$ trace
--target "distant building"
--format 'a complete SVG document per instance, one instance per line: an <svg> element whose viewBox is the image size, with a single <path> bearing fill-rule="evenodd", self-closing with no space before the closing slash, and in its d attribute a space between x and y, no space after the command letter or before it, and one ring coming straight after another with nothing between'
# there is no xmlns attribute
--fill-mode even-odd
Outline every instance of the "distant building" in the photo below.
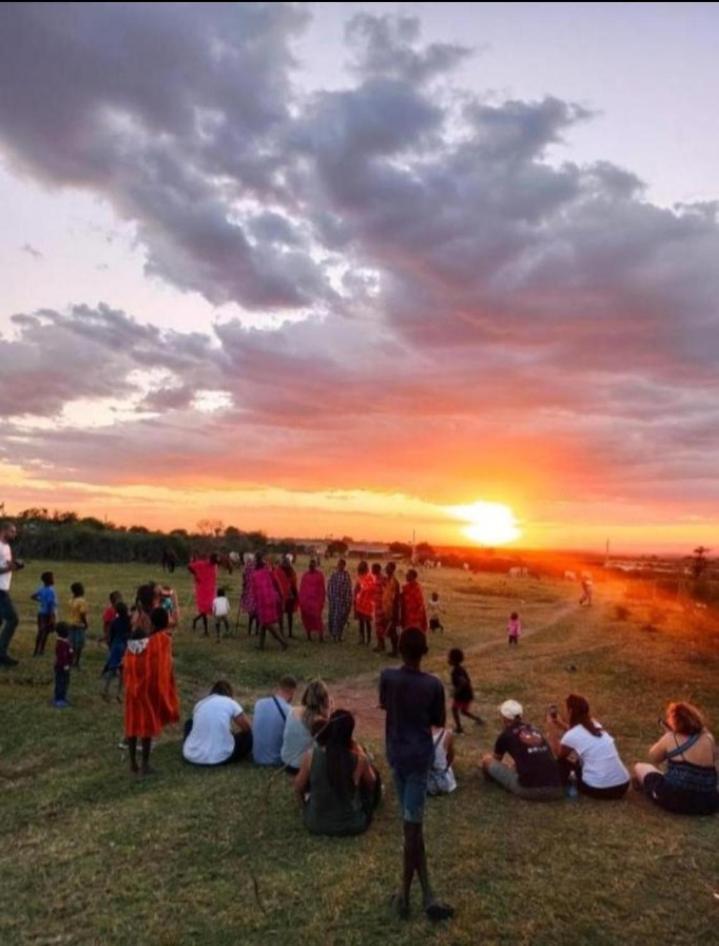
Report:
<svg viewBox="0 0 719 946"><path fill-rule="evenodd" d="M347 557L364 559L388 557L389 553L389 548L387 544L363 542L365 543L348 543Z"/></svg>

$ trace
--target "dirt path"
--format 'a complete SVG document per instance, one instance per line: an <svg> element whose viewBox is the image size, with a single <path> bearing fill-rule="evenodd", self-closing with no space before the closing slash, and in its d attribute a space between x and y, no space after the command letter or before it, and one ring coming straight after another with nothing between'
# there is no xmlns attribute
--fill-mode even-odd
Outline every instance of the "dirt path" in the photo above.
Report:
<svg viewBox="0 0 719 946"><path fill-rule="evenodd" d="M379 674L379 670L339 680L330 686L335 705L352 711L360 722L362 732L372 737L378 737L384 729L385 713L377 706L377 683ZM580 608L576 603L567 603L556 609L544 622L533 627L522 634L524 640L557 624ZM482 642L465 649L465 653L472 656L486 652L496 652L498 645L505 644L505 636L501 635Z"/></svg>

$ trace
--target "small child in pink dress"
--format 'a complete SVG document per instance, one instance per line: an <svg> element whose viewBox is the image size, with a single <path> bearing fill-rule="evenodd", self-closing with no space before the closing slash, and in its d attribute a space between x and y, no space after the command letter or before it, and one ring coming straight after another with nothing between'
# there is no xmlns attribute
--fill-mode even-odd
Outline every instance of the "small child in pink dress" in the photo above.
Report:
<svg viewBox="0 0 719 946"><path fill-rule="evenodd" d="M521 621L517 612L512 612L509 619L507 627L508 635L508 641L509 645L517 645L521 632Z"/></svg>

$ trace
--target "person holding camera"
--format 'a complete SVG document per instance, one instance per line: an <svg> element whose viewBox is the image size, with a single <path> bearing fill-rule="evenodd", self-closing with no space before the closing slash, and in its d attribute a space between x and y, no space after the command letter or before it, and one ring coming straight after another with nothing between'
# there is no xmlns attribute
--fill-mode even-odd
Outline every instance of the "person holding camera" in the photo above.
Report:
<svg viewBox="0 0 719 946"><path fill-rule="evenodd" d="M635 763L633 786L644 793L653 803L670 812L688 815L710 815L719 811L719 799L716 743L699 709L688 702L679 701L669 703L664 718L658 719L664 735L649 749L649 763ZM667 766L664 773L657 767L663 763Z"/></svg>
<svg viewBox="0 0 719 946"><path fill-rule="evenodd" d="M8 648L19 622L19 618L10 596L10 590L13 572L23 568L25 563L13 559L10 542L15 539L17 532L15 526L8 522L0 522L0 666L12 667L17 665L18 661L8 655Z"/></svg>

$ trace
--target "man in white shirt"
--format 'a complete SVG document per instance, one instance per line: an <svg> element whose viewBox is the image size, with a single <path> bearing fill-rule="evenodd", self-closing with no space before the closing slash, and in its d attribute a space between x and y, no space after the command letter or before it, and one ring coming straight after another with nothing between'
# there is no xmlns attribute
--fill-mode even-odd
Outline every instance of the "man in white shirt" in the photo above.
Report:
<svg viewBox="0 0 719 946"><path fill-rule="evenodd" d="M22 568L24 563L13 559L10 543L16 536L16 529L14 525L8 522L0 522L0 666L15 666L19 662L7 654L8 648L19 621L18 615L9 594L10 590L13 572Z"/></svg>
<svg viewBox="0 0 719 946"><path fill-rule="evenodd" d="M257 765L282 766L281 751L286 719L292 708L292 703L297 685L296 679L290 675L286 675L281 678L277 692L274 696L263 698L257 701L254 708L253 725L253 759Z"/></svg>
<svg viewBox="0 0 719 946"><path fill-rule="evenodd" d="M182 751L185 760L196 765L223 765L238 761L249 755L252 749L253 736L250 722L240 705L234 700L231 686L227 681L221 680L214 684L209 695L195 706L192 719L185 724L185 738Z"/></svg>

